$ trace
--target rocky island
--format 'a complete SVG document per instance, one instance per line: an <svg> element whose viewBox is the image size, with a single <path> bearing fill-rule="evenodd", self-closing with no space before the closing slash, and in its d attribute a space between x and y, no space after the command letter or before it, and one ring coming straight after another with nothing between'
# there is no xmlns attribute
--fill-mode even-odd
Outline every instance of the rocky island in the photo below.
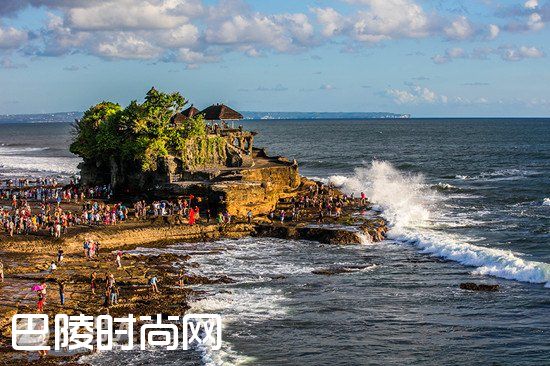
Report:
<svg viewBox="0 0 550 366"><path fill-rule="evenodd" d="M43 312L53 317L56 313L97 315L102 313L153 315L157 313L181 315L189 308L188 303L207 295L200 291L200 285L231 282L231 278L224 276L205 277L188 274L191 256L209 253L191 253L183 257L170 254L147 257L130 252L139 247L161 247L180 242L202 242L221 239L260 236L316 241L327 244L344 245L384 240L387 229L385 221L370 210L367 199L346 195L332 187L300 176L297 162L278 156L269 156L266 150L254 146L255 132L233 124L243 116L225 105L217 104L200 111L193 106L183 110L187 102L179 93L167 94L152 88L141 104L134 100L125 108L109 101L92 106L74 125L75 135L69 150L82 158L80 181L62 185L55 182L29 182L21 179L19 185L9 184L1 189L6 218L13 217L10 210L16 210L21 217L13 227L7 219L7 229L0 237L0 252L6 280L0 286L0 359L10 363L25 362L38 356L13 352L11 348L11 317L17 313L36 312L36 295L30 291L33 284L46 283L50 291ZM54 354L36 360L34 364L53 364L70 361L76 355ZM159 277L162 289L161 293L150 293L147 283L151 276ZM115 291L108 277L112 274L121 300L112 303L104 292ZM313 272L320 275L336 274L354 270L348 267ZM65 302L60 304L55 295L59 286L64 288ZM91 293L90 282L99 290Z"/></svg>

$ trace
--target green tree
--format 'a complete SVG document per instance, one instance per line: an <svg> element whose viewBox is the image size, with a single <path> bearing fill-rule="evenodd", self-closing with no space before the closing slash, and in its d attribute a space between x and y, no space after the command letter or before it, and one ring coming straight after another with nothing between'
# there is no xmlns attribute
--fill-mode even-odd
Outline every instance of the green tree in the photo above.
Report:
<svg viewBox="0 0 550 366"><path fill-rule="evenodd" d="M101 147L98 138L99 130L103 131L111 128L116 123L117 117L121 110L120 105L113 103L104 101L92 107L85 112L82 118L73 124L73 131L74 137L73 142L70 146L70 151L84 159L95 159L101 156ZM110 125L111 127L105 128L104 125ZM108 142L104 137L102 142Z"/></svg>
<svg viewBox="0 0 550 366"><path fill-rule="evenodd" d="M202 143L206 136L206 127L202 116L190 119L176 126L170 122L173 115L182 109L187 102L181 94L177 93L166 94L151 88L146 95L143 104L133 100L124 110L117 104L109 102L102 102L86 111L81 120L76 122L74 126L74 138L70 148L71 152L81 157L86 161L93 161L106 162L113 158L131 163L140 167L144 171L156 170L158 159L170 154L183 155L189 144Z"/></svg>

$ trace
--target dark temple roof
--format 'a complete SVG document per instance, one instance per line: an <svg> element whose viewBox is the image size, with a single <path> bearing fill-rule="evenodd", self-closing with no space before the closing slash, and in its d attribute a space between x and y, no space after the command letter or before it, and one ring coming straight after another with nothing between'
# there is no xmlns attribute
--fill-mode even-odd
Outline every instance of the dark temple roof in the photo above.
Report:
<svg viewBox="0 0 550 366"><path fill-rule="evenodd" d="M179 124L190 118L194 117L195 115L199 114L199 110L192 105L190 107L183 111L174 115L171 119L170 122L174 124Z"/></svg>
<svg viewBox="0 0 550 366"><path fill-rule="evenodd" d="M238 120L243 119L243 115L229 107L223 104L216 104L208 107L199 113L204 116L205 120Z"/></svg>

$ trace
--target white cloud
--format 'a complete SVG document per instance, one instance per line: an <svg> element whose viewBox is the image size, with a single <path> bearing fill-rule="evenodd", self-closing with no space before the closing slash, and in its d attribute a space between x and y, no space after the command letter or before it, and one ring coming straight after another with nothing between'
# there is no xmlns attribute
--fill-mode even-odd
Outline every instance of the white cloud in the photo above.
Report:
<svg viewBox="0 0 550 366"><path fill-rule="evenodd" d="M442 64L450 62L454 59L461 58L467 58L468 56L465 50L461 48L456 47L454 48L448 49L446 50L444 55L437 55L433 57L432 58L433 62L437 64Z"/></svg>
<svg viewBox="0 0 550 366"><path fill-rule="evenodd" d="M195 25L189 24L184 24L175 28L165 31L161 31L157 32L158 42L163 46L169 48L177 48L188 47L194 45L198 42L200 36L199 29Z"/></svg>
<svg viewBox="0 0 550 366"><path fill-rule="evenodd" d="M110 59L151 59L176 61L196 66L201 63L218 61L224 53L239 52L251 57L262 57L272 53L294 53L308 50L319 45L334 41L341 50L359 50L362 43L377 43L386 40L440 36L452 40L493 40L499 36L501 29L497 24L475 24L463 15L446 22L446 16L434 12L426 13L419 0L340 0L348 3L351 11L342 14L336 7L311 7L308 13L293 13L265 14L253 10L246 0L222 0L207 6L204 0L21 0L17 6L7 6L0 0L0 14L11 14L28 6L43 7L52 11L46 26L30 33L12 28L0 28L0 48L17 48L28 41L27 54L56 56L77 53L88 54ZM432 58L435 63L446 63L458 58L482 58L458 48L452 48ZM529 27L535 30L544 27L545 9L530 1L536 12L520 8L523 14L531 12ZM528 58L529 51L518 49L509 56L501 56L506 59ZM484 56L497 53L493 49ZM527 29L527 23L522 22L523 29Z"/></svg>
<svg viewBox="0 0 550 366"><path fill-rule="evenodd" d="M497 51L503 60L508 61L519 61L524 59L535 58L540 58L545 57L544 52L537 48L532 46L531 47L527 46L522 46L518 47L512 46L500 46Z"/></svg>
<svg viewBox="0 0 550 366"><path fill-rule="evenodd" d="M446 95L439 94L429 88L413 84L411 84L407 90L401 89L390 89L386 91L386 95L392 98L395 103L400 105L411 104L417 105L420 104L458 105L479 105L488 104L489 100L484 97L477 97L475 98L458 96L450 97Z"/></svg>
<svg viewBox="0 0 550 366"><path fill-rule="evenodd" d="M478 35L486 34L486 39L494 39L499 35L500 29L496 24L482 25L473 24L466 16L460 16L447 23L441 15L435 13L427 14L417 0L342 0L358 8L348 15L343 14L331 7L311 9L321 27L321 34L325 37L345 36L354 41L370 43L376 43L393 39L410 38L425 38L431 36L441 35L448 39L455 40L464 40L471 39Z"/></svg>
<svg viewBox="0 0 550 366"><path fill-rule="evenodd" d="M527 24L527 25L530 30L537 31L541 30L545 25L540 14L536 13L532 13L529 17Z"/></svg>
<svg viewBox="0 0 550 366"><path fill-rule="evenodd" d="M315 44L315 30L307 15L302 13L291 13L267 15L252 11L243 1L229 0L207 7L199 0L114 0L83 2L77 0L72 4L67 0L52 0L64 4L56 14L51 14L48 24L40 33L40 40L35 42L34 53L40 55L60 55L78 52L90 54L110 59L152 59L175 60L195 65L204 62L211 62L214 55L217 61L221 54L229 52L241 52L252 57L259 57L264 52L295 52L308 49ZM48 0L29 0L42 2ZM209 55L202 58L198 55Z"/></svg>
<svg viewBox="0 0 550 366"><path fill-rule="evenodd" d="M195 65L205 63L215 62L219 61L219 57L212 55L207 55L201 52L194 51L188 48L181 48L177 53L177 59L186 63L189 65Z"/></svg>
<svg viewBox="0 0 550 366"><path fill-rule="evenodd" d="M500 29L498 25L492 24L491 23L488 27L488 32L487 39L492 40L496 39L500 33Z"/></svg>
<svg viewBox="0 0 550 366"><path fill-rule="evenodd" d="M415 104L426 103L430 104L439 103L446 104L449 98L444 95L440 95L428 88L417 85L409 85L408 90L398 89L388 89L386 92L387 95L393 98L394 102L398 104Z"/></svg>
<svg viewBox="0 0 550 366"><path fill-rule="evenodd" d="M270 48L280 52L289 52L296 51L308 45L313 41L314 29L306 15L300 13L296 14L264 15L259 13L245 14L240 13L227 16L223 13L221 17L217 15L208 20L208 26L205 32L205 38L208 43L222 45L256 46L254 48L257 53L257 48Z"/></svg>
<svg viewBox="0 0 550 366"><path fill-rule="evenodd" d="M537 8L539 4L538 5L538 0L528 0L524 3L524 7L527 9L535 9Z"/></svg>
<svg viewBox="0 0 550 366"><path fill-rule="evenodd" d="M335 89L335 87L333 85L329 84L324 84L320 86L320 90L330 91Z"/></svg>
<svg viewBox="0 0 550 366"><path fill-rule="evenodd" d="M311 11L315 14L317 18L317 22L322 26L322 32L323 36L327 37L331 37L339 34L346 28L346 24L348 21L346 18L333 8L312 8Z"/></svg>
<svg viewBox="0 0 550 366"><path fill-rule="evenodd" d="M158 58L162 53L162 49L152 44L146 40L138 37L131 33L124 33L122 32L115 35L109 40L100 41L95 47L98 55L108 58L117 59L151 59Z"/></svg>
<svg viewBox="0 0 550 366"><path fill-rule="evenodd" d="M27 32L17 29L13 27L8 27L2 28L0 25L0 49L12 49L17 48L21 46L28 40L28 36Z"/></svg>
<svg viewBox="0 0 550 366"><path fill-rule="evenodd" d="M409 0L358 0L353 2L355 2L367 5L371 8L367 11L360 11L354 25L354 35L357 40L371 42L376 42L380 40L402 37L416 38L428 36L428 17L420 6L413 1Z"/></svg>
<svg viewBox="0 0 550 366"><path fill-rule="evenodd" d="M544 52L533 46L514 46L504 45L497 48L486 47L482 48L475 48L472 52L468 52L460 48L447 49L443 55L439 54L432 57L432 61L437 64L444 64L460 58L465 59L480 59L485 60L491 55L497 55L506 61L519 61L531 58L540 58L545 57Z"/></svg>
<svg viewBox="0 0 550 366"><path fill-rule="evenodd" d="M473 36L475 31L471 22L464 16L460 16L448 26L444 28L444 32L447 38L455 40L464 40L469 38Z"/></svg>
<svg viewBox="0 0 550 366"><path fill-rule="evenodd" d="M344 16L333 8L312 8L311 11L317 16L317 21L322 27L322 36L329 37L344 34L357 41L372 43L398 38L419 38L429 36L429 19L421 7L413 1L409 0L346 0L350 3L367 7L362 7L352 15Z"/></svg>
<svg viewBox="0 0 550 366"><path fill-rule="evenodd" d="M168 29L175 28L189 21L190 17L197 15L201 11L202 7L198 1L190 1L182 0L178 1L168 0L109 0L90 6L76 7L68 9L66 16L66 22L69 27L76 30L114 30L119 31L140 29L138 30L151 29Z"/></svg>

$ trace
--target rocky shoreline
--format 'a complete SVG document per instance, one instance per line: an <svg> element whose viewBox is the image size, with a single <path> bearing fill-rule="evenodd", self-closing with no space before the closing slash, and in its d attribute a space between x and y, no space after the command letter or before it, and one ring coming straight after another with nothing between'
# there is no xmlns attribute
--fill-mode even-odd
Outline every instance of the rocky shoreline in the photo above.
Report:
<svg viewBox="0 0 550 366"><path fill-rule="evenodd" d="M184 289L177 286L179 269L185 271L194 265L191 258L196 255L209 255L203 252L182 256L167 253L153 256L124 254L121 268L116 268L113 252L120 251L128 252L139 247L164 248L172 244L183 242L199 243L224 239L237 239L252 236L317 241L322 243L338 245L358 244L383 240L387 229L385 221L375 215L368 219L358 213L368 210L368 205L353 205L345 208L340 217L327 217L322 224L317 223L313 212L300 219L282 224L261 216L255 217L252 223L241 221L221 225L202 222L193 226L169 216L145 220L130 220L115 226L87 227L78 228L61 238L20 236L0 238L0 248L6 280L0 287L0 364L25 364L32 358L34 365L66 363L75 360L73 356L51 355L40 360L36 354L17 353L11 349L11 317L17 313L35 312L36 296L29 290L33 284L45 281L48 285L48 296L45 312L52 318L58 313L96 315L108 313L115 316L121 316L129 314L152 315L159 313L166 315L183 315L191 303L207 295L200 290L200 285L232 282L231 278L224 276L206 276L186 275ZM120 289L120 299L119 304L107 307L102 306L103 277L109 273L113 273ZM88 259L83 255L82 244L88 237L101 242L101 254L96 258ZM48 266L54 259L58 249L63 249L65 260L52 274L47 272ZM147 280L152 274L160 279L160 294L150 294ZM90 289L90 274L95 271L98 275L98 291L92 296ZM65 285L66 301L64 307L60 305L58 293L59 282ZM196 285L191 289L186 285Z"/></svg>

